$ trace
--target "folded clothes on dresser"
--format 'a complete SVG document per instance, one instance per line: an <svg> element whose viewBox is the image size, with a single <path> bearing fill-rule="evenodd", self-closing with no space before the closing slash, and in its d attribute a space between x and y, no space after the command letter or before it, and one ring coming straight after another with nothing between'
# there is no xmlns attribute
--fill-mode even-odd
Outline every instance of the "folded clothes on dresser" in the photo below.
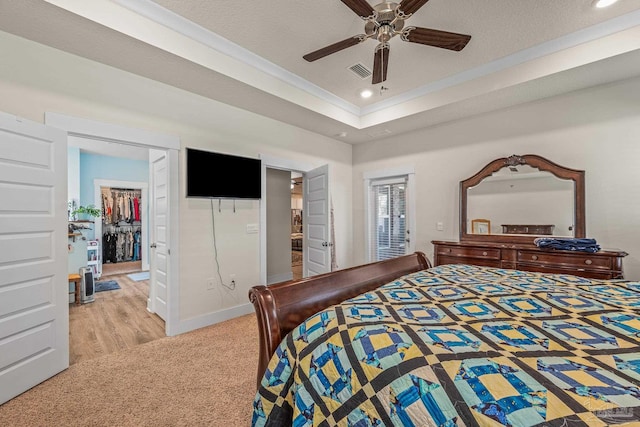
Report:
<svg viewBox="0 0 640 427"><path fill-rule="evenodd" d="M546 248L560 250L580 251L593 253L598 252L600 248L595 239L583 238L536 238L534 241L535 245L541 248Z"/></svg>

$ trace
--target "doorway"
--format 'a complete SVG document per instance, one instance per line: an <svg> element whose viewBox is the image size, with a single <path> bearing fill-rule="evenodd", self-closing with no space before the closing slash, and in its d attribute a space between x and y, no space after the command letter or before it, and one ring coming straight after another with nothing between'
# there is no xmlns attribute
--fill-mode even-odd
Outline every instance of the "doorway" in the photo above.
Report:
<svg viewBox="0 0 640 427"><path fill-rule="evenodd" d="M299 174L294 176L302 179L301 190L302 194L300 210L302 233L302 267L301 278L307 277L328 272L332 268L330 252L332 244L329 237L330 228L328 187L329 177L329 166L325 165L318 167L304 162L261 155L262 165L262 196L260 206L260 249L261 283L266 285L293 279L291 241L292 226L291 213L291 200L292 172ZM269 171L278 171L276 180L269 179Z"/></svg>
<svg viewBox="0 0 640 427"><path fill-rule="evenodd" d="M164 320L147 310L150 292L148 249L148 226L149 150L145 148L121 146L122 144L101 144L88 138L68 137L68 158L78 157L69 163L76 166L69 168L69 179L79 181L79 193L71 195L73 185L69 185L70 204L95 206L102 213L86 224L89 228L82 230L75 243L79 253L81 247L94 249L85 252L84 258L79 254L69 266L69 273L78 271L77 259L82 263L80 268L91 267L94 279L94 297L80 305L73 304L69 305L69 361L70 365L107 354L122 351L166 336Z"/></svg>
<svg viewBox="0 0 640 427"><path fill-rule="evenodd" d="M410 165L392 170L372 171L364 174L365 181L366 229L365 237L366 245L367 262L374 262L396 257L411 253L415 250L414 234L416 229L415 210L414 170Z"/></svg>
<svg viewBox="0 0 640 427"><path fill-rule="evenodd" d="M304 238L302 214L302 173L279 169L268 168L266 172L266 187L269 195L264 203L267 212L266 225L266 235L268 251L267 268L267 280L268 284L302 278L302 274Z"/></svg>
<svg viewBox="0 0 640 427"><path fill-rule="evenodd" d="M157 206L156 200L161 198L163 208L161 212L162 218L155 218L159 210L150 208L148 248L156 248L154 238L159 238L158 249L149 250L149 292L152 296L147 303L146 308L147 312L155 313L156 308L161 309L164 322L164 333L169 336L183 332L185 327L179 320L179 247L177 243L179 239L179 211L178 196L179 190L178 163L178 153L180 149L180 139L175 136L69 116L57 113L46 112L45 117L46 124L67 131L68 139L77 138L90 140L90 150L102 146L108 146L108 152L136 149L144 151L149 167L148 179L149 185L149 206ZM154 301L153 295L161 295L163 300L160 308ZM162 286L161 293L155 289L159 281ZM159 265L157 258L161 256L162 261ZM172 242L176 242L175 247L170 246Z"/></svg>
<svg viewBox="0 0 640 427"><path fill-rule="evenodd" d="M303 246L303 239L304 235L303 224L303 175L298 172L291 172L291 186L291 233L290 237L291 241L291 267L293 280L298 280L303 277L302 270L302 266L304 257Z"/></svg>
<svg viewBox="0 0 640 427"><path fill-rule="evenodd" d="M139 273L135 278L149 277L148 243L149 215L148 182L104 179L94 179L94 197L95 205L101 207L103 213L101 221L95 221L95 235L100 241L102 246L101 257L99 258L100 276L108 276L116 274L130 274ZM129 209L119 209L123 204L128 205ZM144 158L148 158L147 152Z"/></svg>

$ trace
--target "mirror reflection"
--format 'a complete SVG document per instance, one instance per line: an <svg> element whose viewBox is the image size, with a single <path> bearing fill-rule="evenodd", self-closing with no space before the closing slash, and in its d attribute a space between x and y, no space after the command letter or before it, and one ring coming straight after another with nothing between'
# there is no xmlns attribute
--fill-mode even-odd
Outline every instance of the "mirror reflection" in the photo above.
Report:
<svg viewBox="0 0 640 427"><path fill-rule="evenodd" d="M547 171L542 171L528 165L507 166L485 178L476 186L467 188L467 234L512 234L569 236L574 237L574 199L574 180L559 178ZM486 222L482 227L478 227L479 222L471 223L479 218Z"/></svg>

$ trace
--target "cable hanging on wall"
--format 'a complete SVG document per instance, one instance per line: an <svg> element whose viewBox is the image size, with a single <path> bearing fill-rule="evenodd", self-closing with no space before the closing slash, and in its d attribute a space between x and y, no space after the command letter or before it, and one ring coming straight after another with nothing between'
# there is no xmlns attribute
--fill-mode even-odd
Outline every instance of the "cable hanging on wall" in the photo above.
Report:
<svg viewBox="0 0 640 427"><path fill-rule="evenodd" d="M231 291L235 290L235 282L233 279L230 285L225 284L222 278L220 271L220 267L218 259L218 252L216 243L215 222L214 208L213 203L213 199L210 199L211 205L212 228L212 232L214 252L214 256L216 264L217 272L220 282L222 286ZM219 212L220 210L220 198L219 200Z"/></svg>

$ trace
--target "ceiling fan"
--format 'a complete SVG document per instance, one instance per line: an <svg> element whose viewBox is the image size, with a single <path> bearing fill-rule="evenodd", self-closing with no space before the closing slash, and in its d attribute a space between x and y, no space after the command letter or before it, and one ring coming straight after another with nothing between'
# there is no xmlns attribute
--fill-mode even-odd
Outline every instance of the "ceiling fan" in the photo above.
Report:
<svg viewBox="0 0 640 427"><path fill-rule="evenodd" d="M472 36L433 29L418 27L404 27L404 22L430 0L402 0L398 3L390 2L382 2L372 7L366 0L340 0L348 7L365 21L365 34L359 34L307 54L302 57L306 60L312 62L334 53L363 42L368 39L374 39L379 42L374 51L374 63L372 79L372 85L386 81L390 47L389 40L398 35L405 41L457 51L463 50Z"/></svg>
<svg viewBox="0 0 640 427"><path fill-rule="evenodd" d="M302 177L297 177L299 178L292 178L291 181L291 188L293 191L294 187L295 186L302 185Z"/></svg>

